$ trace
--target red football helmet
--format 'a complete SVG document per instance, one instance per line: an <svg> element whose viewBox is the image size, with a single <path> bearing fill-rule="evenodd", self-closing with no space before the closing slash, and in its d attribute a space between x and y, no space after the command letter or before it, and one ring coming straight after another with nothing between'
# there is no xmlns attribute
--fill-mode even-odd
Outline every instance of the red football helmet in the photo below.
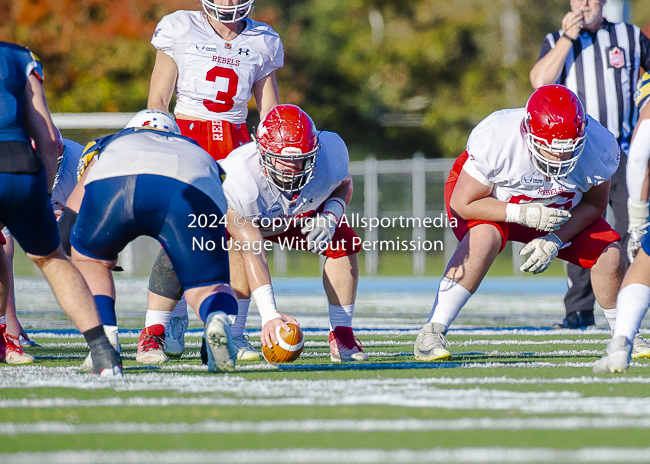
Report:
<svg viewBox="0 0 650 464"><path fill-rule="evenodd" d="M296 192L302 189L313 177L317 162L317 157L320 147L316 128L310 117L297 106L285 104L274 107L261 122L257 132L257 146L264 176L281 190L287 192ZM298 169L282 169L275 166L273 159L278 160L294 161L301 160L303 165Z"/></svg>
<svg viewBox="0 0 650 464"><path fill-rule="evenodd" d="M530 97L526 105L526 113L523 128L527 144L535 165L540 172L549 177L559 178L566 177L575 167L583 151L586 138L587 119L582 104L576 95L566 87L559 85L548 85L538 88ZM563 161L548 159L542 154L541 150L558 154L573 152L572 158Z"/></svg>

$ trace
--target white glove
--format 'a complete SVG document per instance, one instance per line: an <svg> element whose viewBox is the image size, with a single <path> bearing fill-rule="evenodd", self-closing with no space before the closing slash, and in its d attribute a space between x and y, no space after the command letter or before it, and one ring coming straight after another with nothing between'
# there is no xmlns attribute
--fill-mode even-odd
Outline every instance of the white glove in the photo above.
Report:
<svg viewBox="0 0 650 464"><path fill-rule="evenodd" d="M632 263L636 256L641 245L642 238L646 235L648 226L650 228L650 222L648 222L649 210L649 202L630 199L628 201L628 211L629 221L628 226L629 238L627 246L627 251L629 262Z"/></svg>
<svg viewBox="0 0 650 464"><path fill-rule="evenodd" d="M547 232L554 231L560 228L571 216L568 211L547 207L538 203L520 204L514 204L508 203L506 207L506 222L513 222L528 227Z"/></svg>
<svg viewBox="0 0 650 464"><path fill-rule="evenodd" d="M302 234L307 234L307 249L313 253L322 254L326 251L333 236L338 223L338 220L334 214L328 212L323 214L319 214L310 221L301 230Z"/></svg>
<svg viewBox="0 0 650 464"><path fill-rule="evenodd" d="M563 243L555 234L551 233L543 237L535 239L530 242L520 251L520 255L524 256L532 251L532 254L520 268L521 272L533 272L533 274L538 274L543 272L548 268L552 261L557 255Z"/></svg>

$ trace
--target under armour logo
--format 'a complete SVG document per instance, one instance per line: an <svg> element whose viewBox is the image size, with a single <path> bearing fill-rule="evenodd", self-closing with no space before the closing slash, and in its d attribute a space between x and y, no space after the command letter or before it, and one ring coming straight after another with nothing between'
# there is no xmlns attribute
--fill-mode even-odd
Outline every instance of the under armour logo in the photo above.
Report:
<svg viewBox="0 0 650 464"><path fill-rule="evenodd" d="M244 55L249 56L249 50L247 49L244 50L243 48L239 48L239 55L246 54Z"/></svg>

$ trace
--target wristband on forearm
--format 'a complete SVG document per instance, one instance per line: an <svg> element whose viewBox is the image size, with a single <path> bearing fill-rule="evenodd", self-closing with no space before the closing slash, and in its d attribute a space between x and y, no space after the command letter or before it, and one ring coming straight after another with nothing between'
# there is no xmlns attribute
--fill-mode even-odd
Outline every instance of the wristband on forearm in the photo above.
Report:
<svg viewBox="0 0 650 464"><path fill-rule="evenodd" d="M521 214L521 204L508 203L506 206L506 217L505 222L516 223L518 222Z"/></svg>
<svg viewBox="0 0 650 464"><path fill-rule="evenodd" d="M346 203L342 199L337 197L333 197L326 201L324 205L322 215L331 214L336 218L337 223L342 217L345 211L346 207Z"/></svg>
<svg viewBox="0 0 650 464"><path fill-rule="evenodd" d="M269 321L276 318L281 318L281 315L278 313L274 296L273 288L270 284L266 284L252 291L251 296L255 302L262 319L262 328Z"/></svg>

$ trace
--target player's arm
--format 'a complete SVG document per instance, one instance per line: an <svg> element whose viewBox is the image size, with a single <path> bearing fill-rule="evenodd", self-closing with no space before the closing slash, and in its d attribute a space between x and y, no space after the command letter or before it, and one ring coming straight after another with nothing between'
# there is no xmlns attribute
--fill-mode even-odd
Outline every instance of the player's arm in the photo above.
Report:
<svg viewBox="0 0 650 464"><path fill-rule="evenodd" d="M34 142L37 154L45 166L48 186L48 192L51 192L58 169L57 160L59 156L59 147L57 134L48 108L43 87L40 81L33 72L28 78L25 88L25 100L24 123L27 131Z"/></svg>
<svg viewBox="0 0 650 464"><path fill-rule="evenodd" d="M306 235L307 243L307 249L312 252L319 254L324 254L327 249L339 223L344 214L352 195L353 186L351 177L349 174L331 194L323 204L323 210L313 220L307 221L307 224L302 227L301 232Z"/></svg>
<svg viewBox="0 0 650 464"><path fill-rule="evenodd" d="M570 213L566 211L548 207L538 203L517 204L504 202L490 196L494 187L487 179L482 178L483 182L478 179L482 175L474 168L476 178L471 175L464 169L462 170L449 203L454 216L467 220L478 220L494 222L510 222L548 232L556 230L570 217Z"/></svg>
<svg viewBox="0 0 650 464"><path fill-rule="evenodd" d="M279 91L277 85L275 74L275 70L263 78L253 84L252 89L256 102L260 116L260 120L263 120L270 110L279 104Z"/></svg>
<svg viewBox="0 0 650 464"><path fill-rule="evenodd" d="M157 50L156 59L151 78L147 107L149 109L155 109L169 113L169 107L176 83L178 75L178 69L174 59L161 50Z"/></svg>
<svg viewBox="0 0 650 464"><path fill-rule="evenodd" d="M581 201L571 209L571 217L554 233L563 243L566 243L596 220L604 215L608 205L611 180L591 188L583 194Z"/></svg>
<svg viewBox="0 0 650 464"><path fill-rule="evenodd" d="M277 343L276 328L279 327L290 330L286 322L297 324L296 320L278 311L274 298L267 258L263 245L264 240L259 229L250 221L237 214L234 210L229 208L226 215L228 231L234 241L232 245L233 249L239 248L243 259L246 276L251 290L251 296L255 302L262 318L261 344L270 347Z"/></svg>
<svg viewBox="0 0 650 464"><path fill-rule="evenodd" d="M565 33L555 42L555 47L551 49L534 65L529 74L530 81L534 89L547 85L555 83L559 78L563 68L565 60L573 45L573 41L578 38L582 24L582 11L576 13L569 11L562 20L562 29Z"/></svg>

